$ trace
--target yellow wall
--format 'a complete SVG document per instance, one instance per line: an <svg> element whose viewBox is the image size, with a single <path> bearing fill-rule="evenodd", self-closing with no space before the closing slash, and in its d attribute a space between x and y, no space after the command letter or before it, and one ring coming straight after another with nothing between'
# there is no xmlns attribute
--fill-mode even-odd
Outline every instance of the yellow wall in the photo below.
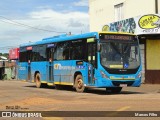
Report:
<svg viewBox="0 0 160 120"><path fill-rule="evenodd" d="M146 43L146 69L149 70L160 70L160 40L147 40Z"/></svg>

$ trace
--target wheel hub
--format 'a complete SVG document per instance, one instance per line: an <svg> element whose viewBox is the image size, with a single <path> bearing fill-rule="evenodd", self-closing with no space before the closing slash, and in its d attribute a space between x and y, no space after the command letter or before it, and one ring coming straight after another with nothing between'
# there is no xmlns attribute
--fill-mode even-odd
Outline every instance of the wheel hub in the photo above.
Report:
<svg viewBox="0 0 160 120"><path fill-rule="evenodd" d="M83 86L83 82L82 79L79 79L78 82L78 87L80 90Z"/></svg>

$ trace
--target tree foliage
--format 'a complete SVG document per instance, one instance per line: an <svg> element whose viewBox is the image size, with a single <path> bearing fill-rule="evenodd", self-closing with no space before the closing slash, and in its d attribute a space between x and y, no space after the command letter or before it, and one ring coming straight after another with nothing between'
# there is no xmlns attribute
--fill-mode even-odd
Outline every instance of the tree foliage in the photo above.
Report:
<svg viewBox="0 0 160 120"><path fill-rule="evenodd" d="M0 53L0 56L5 56L3 57L9 58L9 54L7 53Z"/></svg>

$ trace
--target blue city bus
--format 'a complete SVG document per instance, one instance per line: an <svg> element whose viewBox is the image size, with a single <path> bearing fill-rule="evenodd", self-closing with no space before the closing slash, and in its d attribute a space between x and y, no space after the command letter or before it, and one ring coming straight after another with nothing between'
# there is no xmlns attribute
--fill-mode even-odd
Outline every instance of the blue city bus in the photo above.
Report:
<svg viewBox="0 0 160 120"><path fill-rule="evenodd" d="M89 87L104 88L108 91L116 93L120 92L122 88L127 86L134 87L139 87L141 84L141 72L142 68L140 54L139 41L137 36L133 34L126 33L108 32L90 32L90 33L75 35L61 35L43 39L40 41L20 45L19 71L18 79L30 82L35 82L38 88L42 87L46 85L53 85L58 89L64 85L69 85L74 87L77 92L82 92Z"/></svg>

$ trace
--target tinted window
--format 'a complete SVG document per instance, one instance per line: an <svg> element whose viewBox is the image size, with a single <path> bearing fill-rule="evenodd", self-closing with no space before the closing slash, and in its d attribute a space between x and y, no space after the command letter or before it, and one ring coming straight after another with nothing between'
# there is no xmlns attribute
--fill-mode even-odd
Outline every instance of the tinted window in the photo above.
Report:
<svg viewBox="0 0 160 120"><path fill-rule="evenodd" d="M32 61L46 61L46 45L41 45L37 46L33 46L32 53Z"/></svg>
<svg viewBox="0 0 160 120"><path fill-rule="evenodd" d="M69 52L70 54L69 42L65 42L61 43L58 43L57 46L56 50L54 54L54 59L57 60L69 60L70 59Z"/></svg>
<svg viewBox="0 0 160 120"><path fill-rule="evenodd" d="M86 49L86 40L78 40L74 41L70 41L57 43L57 46L55 50L54 56L54 60L86 60L86 54L87 56Z"/></svg>
<svg viewBox="0 0 160 120"><path fill-rule="evenodd" d="M71 49L70 55L71 59L76 60L86 60L86 49L85 45L86 47L86 42L83 40L79 40L75 41L72 41L71 44L70 50Z"/></svg>
<svg viewBox="0 0 160 120"><path fill-rule="evenodd" d="M27 60L27 56L26 58L27 54L26 47L21 47L20 50L20 56L19 61L22 62L26 62Z"/></svg>

